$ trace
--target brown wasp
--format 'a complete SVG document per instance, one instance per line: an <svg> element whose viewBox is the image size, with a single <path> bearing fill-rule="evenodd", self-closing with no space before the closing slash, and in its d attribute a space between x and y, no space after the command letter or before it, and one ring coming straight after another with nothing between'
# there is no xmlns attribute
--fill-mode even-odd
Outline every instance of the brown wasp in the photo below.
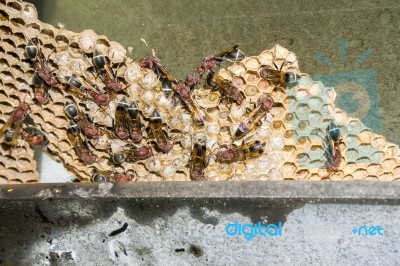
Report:
<svg viewBox="0 0 400 266"><path fill-rule="evenodd" d="M76 154L82 162L86 165L92 164L96 162L97 158L92 152L90 149L88 144L86 140L85 141L81 138L80 133L80 129L78 125L74 122L71 121L69 126L67 130L67 135L70 142L74 148Z"/></svg>
<svg viewBox="0 0 400 266"><path fill-rule="evenodd" d="M173 76L162 64L160 59L154 56L151 56L146 58L141 59L139 63L141 67L143 67L152 70L158 77L163 78L163 77L170 81L172 83L177 85L177 81Z"/></svg>
<svg viewBox="0 0 400 266"><path fill-rule="evenodd" d="M224 147L224 149L219 151L218 152L216 156L216 160L221 163L231 163L237 161L241 161L250 158L255 158L260 156L263 152L263 147L266 143L260 143L262 142L257 140L238 146Z"/></svg>
<svg viewBox="0 0 400 266"><path fill-rule="evenodd" d="M67 82L71 87L71 92L77 97L81 99L88 99L94 102L102 108L107 107L114 96L113 92L108 93L110 94L101 93L98 88L96 84L92 83L91 81L87 79L82 77L78 77L78 76L74 74L70 77L66 75Z"/></svg>
<svg viewBox="0 0 400 266"><path fill-rule="evenodd" d="M18 138L22 128L23 122L25 119L27 115L30 110L30 108L28 104L24 102L21 102L14 110L11 116L0 129L0 138L4 133L5 137L4 139L7 144L8 144L12 146L17 146L18 142Z"/></svg>
<svg viewBox="0 0 400 266"><path fill-rule="evenodd" d="M47 138L43 133L39 132L36 128L32 127L22 128L21 133L22 137L30 144L34 146L39 147L43 150L46 150L49 143L49 142Z"/></svg>
<svg viewBox="0 0 400 266"><path fill-rule="evenodd" d="M35 72L33 80L33 84L35 88L34 94L37 101L42 104L47 104L49 101L49 96L48 91L51 86L60 84L55 75L55 70L51 70L48 63L48 58L46 59L43 54L40 48L36 45L32 39L27 42L25 47L25 51L28 57L34 64Z"/></svg>
<svg viewBox="0 0 400 266"><path fill-rule="evenodd" d="M231 82L225 79L221 76L211 71L210 70L207 76L206 83L209 87L214 88L216 88L222 91L227 98L235 102L239 105L241 105L245 99L245 97L244 93L234 86L233 86Z"/></svg>
<svg viewBox="0 0 400 266"><path fill-rule="evenodd" d="M146 159L154 155L151 147L149 146L145 146L143 147L132 147L128 149L125 149L119 152L112 155L112 160L114 164L120 164L125 161L127 160L132 161L137 161Z"/></svg>
<svg viewBox="0 0 400 266"><path fill-rule="evenodd" d="M202 63L197 67L197 72L199 73L200 77L202 77L204 73L205 73L220 65L224 60L234 61L238 61L243 60L245 56L243 52L238 48L238 45L233 45L235 46L229 47L219 52L214 55L209 56L203 59Z"/></svg>
<svg viewBox="0 0 400 266"><path fill-rule="evenodd" d="M162 126L162 119L158 111L155 109L152 114L150 118L149 125L150 130L154 138L158 148L162 151L166 153L167 153L172 150L173 146L173 142L169 141L167 136L165 132L163 131Z"/></svg>
<svg viewBox="0 0 400 266"><path fill-rule="evenodd" d="M259 125L260 121L272 107L274 103L274 101L272 97L268 95L262 95L258 100L258 106L249 114L247 116L239 125L239 126L236 131L234 137L234 139L238 139L243 137L244 136L249 132Z"/></svg>
<svg viewBox="0 0 400 266"><path fill-rule="evenodd" d="M97 50L96 49L93 55L93 62L95 66L99 71L103 81L105 83L106 87L110 89L115 92L119 92L123 90L123 85L118 79L116 75L108 63L104 55L102 54Z"/></svg>
<svg viewBox="0 0 400 266"><path fill-rule="evenodd" d="M134 143L140 143L143 138L142 131L142 125L139 110L135 102L131 101L130 105L127 107L127 111L129 116L128 122L128 126L131 138Z"/></svg>
<svg viewBox="0 0 400 266"><path fill-rule="evenodd" d="M92 175L91 180L91 182L129 182L133 180L134 178L134 176L130 174L128 174L124 172L120 173L113 171L104 171L96 170L96 172Z"/></svg>
<svg viewBox="0 0 400 266"><path fill-rule="evenodd" d="M49 102L50 98L50 96L48 92L50 88L50 86L40 78L38 72L35 72L33 78L34 92L34 96L37 101L41 104L46 104Z"/></svg>
<svg viewBox="0 0 400 266"><path fill-rule="evenodd" d="M76 105L72 103L69 103L65 106L64 110L65 114L73 121L77 123L78 127L83 131L83 133L87 138L92 139L98 139L102 135L102 131L93 123L89 121L89 120L83 113L79 111Z"/></svg>
<svg viewBox="0 0 400 266"><path fill-rule="evenodd" d="M190 178L194 181L198 181L205 180L204 174L204 170L207 164L206 159L206 146L198 143L195 143L192 150L191 154L190 167Z"/></svg>
<svg viewBox="0 0 400 266"><path fill-rule="evenodd" d="M206 116L202 109L200 108L198 104L195 100L193 95L189 88L187 87L183 81L181 81L174 87L174 91L178 93L181 99L186 105L189 109L196 123L202 126L203 126L206 120Z"/></svg>
<svg viewBox="0 0 400 266"><path fill-rule="evenodd" d="M128 106L124 99L123 101L119 102L117 105L115 113L115 117L113 129L114 132L117 137L123 140L126 140L130 135L128 123L129 118L127 114L127 110Z"/></svg>
<svg viewBox="0 0 400 266"><path fill-rule="evenodd" d="M342 160L342 156L341 151L339 147L340 144L343 143L343 139L342 139L339 127L333 122L331 121L327 128L326 133L326 138L328 142L328 147L326 152L328 164L328 167L333 170L337 170Z"/></svg>
<svg viewBox="0 0 400 266"><path fill-rule="evenodd" d="M274 62L273 65L274 65L276 69L274 69L270 66L263 66L260 70L260 75L263 79L271 81L274 85L282 86L285 89L287 84L295 83L299 77L294 72L288 71L289 72L282 71L283 66L285 62L284 61L280 67L278 67Z"/></svg>

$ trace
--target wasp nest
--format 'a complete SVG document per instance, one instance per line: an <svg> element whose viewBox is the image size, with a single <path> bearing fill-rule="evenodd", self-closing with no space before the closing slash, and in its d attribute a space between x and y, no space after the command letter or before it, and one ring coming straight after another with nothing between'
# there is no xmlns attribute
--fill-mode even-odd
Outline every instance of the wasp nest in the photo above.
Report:
<svg viewBox="0 0 400 266"><path fill-rule="evenodd" d="M34 5L18 1L0 0L0 67L0 106L2 131L0 151L0 183L15 183L37 182L39 178L30 144L39 145L83 181L89 181L94 173L102 173L92 178L98 181L109 179L108 173L117 181L202 180L280 180L287 179L310 180L394 180L400 178L400 155L398 147L364 126L358 119L352 118L334 106L335 92L333 88L327 88L321 83L300 72L295 54L278 45L256 56L244 57L236 47L205 59L197 72L206 76L203 86L197 86L196 75L188 76L185 83L174 80L156 58L151 57L138 62L127 58L124 47L90 30L75 33L40 22ZM233 63L216 74L211 70L225 59L232 59ZM222 90L214 89L221 83ZM30 109L23 109L25 103Z"/></svg>

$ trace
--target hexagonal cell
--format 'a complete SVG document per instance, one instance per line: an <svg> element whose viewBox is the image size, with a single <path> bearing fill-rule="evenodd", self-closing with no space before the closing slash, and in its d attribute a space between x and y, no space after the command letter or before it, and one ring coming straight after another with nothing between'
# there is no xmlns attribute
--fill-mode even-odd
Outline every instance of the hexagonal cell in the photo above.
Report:
<svg viewBox="0 0 400 266"><path fill-rule="evenodd" d="M311 174L311 177L310 175L309 180L316 181L322 180L321 179L321 178L319 174L315 173L313 174Z"/></svg>
<svg viewBox="0 0 400 266"><path fill-rule="evenodd" d="M244 92L246 96L253 96L257 94L258 92L259 94L258 88L256 86L252 85L247 85L243 92Z"/></svg>
<svg viewBox="0 0 400 266"><path fill-rule="evenodd" d="M268 50L264 51L258 56L258 58L259 62L263 65L272 65L272 64L274 57L272 52Z"/></svg>
<svg viewBox="0 0 400 266"><path fill-rule="evenodd" d="M303 102L307 102L309 99L310 98L307 90L302 88L297 90L296 95L297 100Z"/></svg>
<svg viewBox="0 0 400 266"><path fill-rule="evenodd" d="M258 75L254 72L250 72L248 71L246 75L245 73L245 79L248 84L256 84L258 83L260 79Z"/></svg>
<svg viewBox="0 0 400 266"><path fill-rule="evenodd" d="M283 158L280 154L281 153L271 153L268 155L268 159L269 165L270 165L274 167L278 167L278 168L282 165L284 161Z"/></svg>
<svg viewBox="0 0 400 266"><path fill-rule="evenodd" d="M257 86L262 93L272 93L272 89L275 87L269 82L267 80L261 79L257 85Z"/></svg>
<svg viewBox="0 0 400 266"><path fill-rule="evenodd" d="M258 57L249 57L244 63L247 69L251 71L258 71L258 70L260 67L260 63L257 58Z"/></svg>
<svg viewBox="0 0 400 266"><path fill-rule="evenodd" d="M267 146L265 150L268 153L279 151L283 151L282 150L284 146L284 142L283 138L277 137L275 137L271 139L269 143L267 143Z"/></svg>
<svg viewBox="0 0 400 266"><path fill-rule="evenodd" d="M294 175L297 168L295 164L293 163L284 163L284 164L281 169L282 169L282 173L285 179L287 177L292 178Z"/></svg>
<svg viewBox="0 0 400 266"><path fill-rule="evenodd" d="M343 166L345 167L342 167L342 169L345 175L349 174L353 174L358 168L357 164L355 163L348 163Z"/></svg>
<svg viewBox="0 0 400 266"><path fill-rule="evenodd" d="M322 98L318 97L311 97L307 102L307 103L311 109L318 111L320 111L322 106L323 106L324 102L323 102Z"/></svg>
<svg viewBox="0 0 400 266"><path fill-rule="evenodd" d="M9 16L4 10L0 10L0 21L7 21L9 20Z"/></svg>
<svg viewBox="0 0 400 266"><path fill-rule="evenodd" d="M397 163L395 159L393 158L388 159L384 160L381 164L383 168L384 169L386 170L384 171L388 171L388 172L393 170L397 165Z"/></svg>
<svg viewBox="0 0 400 266"><path fill-rule="evenodd" d="M300 145L304 146L305 149L309 148L310 146L311 148L311 142L309 138L305 136L301 137L299 137L298 141L297 139L297 144Z"/></svg>
<svg viewBox="0 0 400 266"><path fill-rule="evenodd" d="M243 78L239 77L234 77L232 80L232 85L239 89L246 84L246 83Z"/></svg>
<svg viewBox="0 0 400 266"><path fill-rule="evenodd" d="M321 125L323 120L323 118L320 112L318 111L311 111L311 113L309 115L307 120L311 122L311 123L316 130L323 130L319 128ZM314 127L319 127L317 128Z"/></svg>
<svg viewBox="0 0 400 266"><path fill-rule="evenodd" d="M344 175L343 171L342 171L338 170L340 171L336 171L332 173L331 172L329 179L332 180L343 180Z"/></svg>
<svg viewBox="0 0 400 266"><path fill-rule="evenodd" d="M286 114L286 110L282 104L278 103L277 103L270 109L270 113L273 117L273 120L282 120L284 119Z"/></svg>
<svg viewBox="0 0 400 266"><path fill-rule="evenodd" d="M389 172L385 172L383 173L379 176L379 180L384 181L390 181L394 180L394 176L393 173Z"/></svg>
<svg viewBox="0 0 400 266"><path fill-rule="evenodd" d="M288 152L295 152L297 149L295 145L285 145L283 149L283 151Z"/></svg>
<svg viewBox="0 0 400 266"><path fill-rule="evenodd" d="M333 117L335 113L335 111L333 105L329 104L324 104L321 108L321 113L324 118L324 119L329 118L331 120Z"/></svg>
<svg viewBox="0 0 400 266"><path fill-rule="evenodd" d="M235 62L233 65L228 68L234 75L239 76L244 76L246 72L246 68L245 65L239 62Z"/></svg>
<svg viewBox="0 0 400 266"><path fill-rule="evenodd" d="M379 137L374 137L376 138L372 141L372 145L378 149L379 150L383 150L387 143L386 139L382 136L377 136Z"/></svg>
<svg viewBox="0 0 400 266"><path fill-rule="evenodd" d="M370 157L372 163L379 163L383 160L384 156L384 153L380 151L376 151L378 152L374 152Z"/></svg>
<svg viewBox="0 0 400 266"><path fill-rule="evenodd" d="M360 133L364 126L362 124L360 120L356 119L351 119L348 124L347 127L348 134L352 134L356 135L360 134Z"/></svg>
<svg viewBox="0 0 400 266"><path fill-rule="evenodd" d="M310 164L311 160L309 155L306 153L301 153L296 156L296 163L299 167L303 167L310 168Z"/></svg>
<svg viewBox="0 0 400 266"><path fill-rule="evenodd" d="M282 178L282 174L280 169L276 168L271 168L268 174L269 175L271 180L281 180Z"/></svg>
<svg viewBox="0 0 400 266"><path fill-rule="evenodd" d="M295 176L297 180L306 180L310 175L310 174L309 170L305 169L300 169L302 170L298 170L296 173L296 176Z"/></svg>
<svg viewBox="0 0 400 266"><path fill-rule="evenodd" d="M296 132L300 135L298 136L309 136L310 134L310 124L308 120L300 120L297 126Z"/></svg>
<svg viewBox="0 0 400 266"><path fill-rule="evenodd" d="M286 130L284 136L286 138L294 139L296 140L298 139L298 135L296 131L291 129L292 130Z"/></svg>
<svg viewBox="0 0 400 266"><path fill-rule="evenodd" d="M357 169L352 175L355 180L361 180L367 177L368 176L368 172L364 169Z"/></svg>
<svg viewBox="0 0 400 266"><path fill-rule="evenodd" d="M334 115L334 118L338 123L343 124L348 124L348 120L349 118L347 114L347 113L344 112L339 110L338 108Z"/></svg>
<svg viewBox="0 0 400 266"><path fill-rule="evenodd" d="M308 117L310 113L310 109L308 105L304 103L299 103L295 111L296 116L301 120L305 120L309 118Z"/></svg>
<svg viewBox="0 0 400 266"><path fill-rule="evenodd" d="M354 149L348 149L346 153L345 152L345 157L346 157L348 162L356 162L359 156L358 150Z"/></svg>
<svg viewBox="0 0 400 266"><path fill-rule="evenodd" d="M259 128L256 133L257 137L260 139L266 139L270 137L271 137L272 133L271 132L268 128Z"/></svg>
<svg viewBox="0 0 400 266"><path fill-rule="evenodd" d="M280 87L275 87L272 91L271 95L276 103L284 103L286 99L287 96L284 88Z"/></svg>
<svg viewBox="0 0 400 266"><path fill-rule="evenodd" d="M359 157L358 159L357 157L356 163L361 164L370 164L371 162L370 158L368 157Z"/></svg>
<svg viewBox="0 0 400 266"><path fill-rule="evenodd" d="M389 145L385 150L387 151L385 152L387 157L394 157L398 156L400 152L399 150L399 146L392 144L393 145Z"/></svg>
<svg viewBox="0 0 400 266"><path fill-rule="evenodd" d="M278 121L273 121L270 125L270 129L273 134L276 135L283 135L286 129L285 128L284 123L280 120L276 120Z"/></svg>
<svg viewBox="0 0 400 266"><path fill-rule="evenodd" d="M323 92L323 88L320 83L316 82L315 82L310 86L309 90L310 96L321 96L322 92Z"/></svg>
<svg viewBox="0 0 400 266"><path fill-rule="evenodd" d="M288 96L286 99L287 105L289 109L287 110L293 113L297 112L296 111L296 108L298 103L297 98L294 96Z"/></svg>

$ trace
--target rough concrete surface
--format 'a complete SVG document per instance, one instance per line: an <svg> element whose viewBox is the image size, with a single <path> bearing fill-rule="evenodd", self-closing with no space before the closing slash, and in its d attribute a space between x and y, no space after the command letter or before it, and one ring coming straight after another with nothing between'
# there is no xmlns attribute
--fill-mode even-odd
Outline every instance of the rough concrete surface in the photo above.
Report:
<svg viewBox="0 0 400 266"><path fill-rule="evenodd" d="M63 201L55 200L9 202L0 206L0 216L8 222L0 224L0 265L245 265L396 265L400 263L399 251L400 247L398 222L400 218L400 210L399 205L326 203L277 200L240 201L236 200L154 200L95 200L91 199ZM257 224L259 220L264 224L283 224L281 236L257 236L247 241L244 236L228 236L224 230L227 225L236 221L242 224ZM382 235L359 235L352 233L353 228L379 226L383 228Z"/></svg>

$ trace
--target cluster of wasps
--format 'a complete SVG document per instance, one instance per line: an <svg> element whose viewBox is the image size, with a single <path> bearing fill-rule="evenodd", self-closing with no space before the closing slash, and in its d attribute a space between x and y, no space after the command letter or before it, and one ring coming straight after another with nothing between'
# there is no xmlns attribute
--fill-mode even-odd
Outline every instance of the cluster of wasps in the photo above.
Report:
<svg viewBox="0 0 400 266"><path fill-rule="evenodd" d="M118 165L125 161L133 162L153 157L153 149L166 153L171 151L174 144L163 129L161 116L159 112L155 109L149 119L148 128L144 128L141 119L142 115L135 101L128 102L121 100L117 104L112 128L101 128L79 109L78 105L72 102L67 103L64 109L65 114L70 121L67 131L67 136L79 159L84 164L89 165L95 163L98 159L93 153L88 140L97 140L105 133L110 137L125 140L129 139L137 145L126 146L123 150L110 155L110 162L114 165ZM101 110L107 108L117 93L123 93L126 87L119 79L116 73L111 66L107 57L95 50L90 58L86 56L87 61L92 63L92 69L101 79L104 84L104 89L100 90L98 85L88 79L84 74L80 76L73 74L67 77L64 84L58 79L48 63L49 55L46 59L40 48L42 43L39 38L28 40L25 48L25 52L35 71L33 77L34 96L37 103L43 105L47 104L51 100L48 92L50 88L57 87L61 89L67 87L68 92L81 100L88 100L97 104ZM207 117L203 110L196 101L193 91L199 86L205 86L213 90L219 90L226 99L233 104L240 106L245 102L245 94L213 70L218 67L225 61L242 61L245 56L236 44L215 54L205 57L197 68L197 73L187 75L185 79L178 81L173 76L165 67L159 58L152 56L139 60L140 66L151 70L158 76L163 92L168 96L172 94L181 101L190 113L195 123L200 127L205 125ZM17 145L20 135L32 145L47 149L48 141L45 135L33 126L29 126L24 122L30 110L29 105L23 101L14 110L11 116L0 130L0 136L4 136L5 142L13 146ZM212 154L219 163L230 163L260 156L263 152L264 143L256 140L240 145L222 146L217 152ZM274 104L273 98L269 95L262 95L258 100L254 109L248 112L239 125L233 137L234 141L242 138L261 124L261 120L265 117ZM196 142L193 146L189 166L191 179L197 181L204 180L204 170L208 164L206 143ZM282 71L283 63L280 68L274 64L274 67L264 65L260 70L260 76L278 86L286 88L286 84L295 82L298 78L295 73ZM124 182L135 180L135 173L129 174L122 172L96 170L91 178L92 182L103 182L107 181ZM338 146L340 136L333 124L326 130L333 144L328 151L332 165L339 165L341 157ZM147 136L153 139L154 147L150 145L138 146L145 137L143 131L147 131Z"/></svg>

